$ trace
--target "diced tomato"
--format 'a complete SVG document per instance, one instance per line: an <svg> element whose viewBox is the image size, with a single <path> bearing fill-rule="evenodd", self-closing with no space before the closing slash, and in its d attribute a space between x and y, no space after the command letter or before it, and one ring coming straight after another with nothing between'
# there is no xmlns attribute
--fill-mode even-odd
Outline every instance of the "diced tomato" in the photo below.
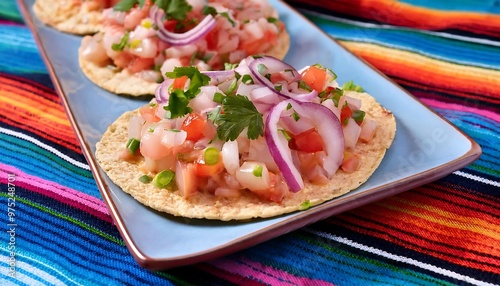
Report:
<svg viewBox="0 0 500 286"><path fill-rule="evenodd" d="M260 38L254 40L241 42L239 49L243 49L248 55L252 55L262 53L265 49L271 45L276 45L277 43L277 34L271 31L267 30L264 34L264 37Z"/></svg>
<svg viewBox="0 0 500 286"><path fill-rule="evenodd" d="M173 82L172 87L174 89L180 89L184 90L185 85L188 79L188 77L186 76L180 76L182 77L175 78Z"/></svg>
<svg viewBox="0 0 500 286"><path fill-rule="evenodd" d="M325 70L317 67L315 66L310 66L309 68L302 73L302 80L313 89L319 92L321 92L324 88L327 76L327 74Z"/></svg>
<svg viewBox="0 0 500 286"><path fill-rule="evenodd" d="M155 122L159 122L161 119L155 115L158 107L158 105L150 106L152 105L145 105L139 109L139 111L143 119L149 124Z"/></svg>
<svg viewBox="0 0 500 286"><path fill-rule="evenodd" d="M154 59L152 58L146 58L134 57L129 63L127 67L130 73L136 73L146 69L148 69L154 66Z"/></svg>
<svg viewBox="0 0 500 286"><path fill-rule="evenodd" d="M204 38L205 38L207 45L207 49L210 50L216 50L218 45L218 29L213 29L207 33Z"/></svg>
<svg viewBox="0 0 500 286"><path fill-rule="evenodd" d="M353 112L349 106L348 105L344 105L341 110L340 118L340 122L344 125L348 124L347 123L347 119L352 117L353 113Z"/></svg>
<svg viewBox="0 0 500 286"><path fill-rule="evenodd" d="M282 73L276 72L278 73L272 73L270 77L270 81L274 84L278 82L282 82L287 80L286 79Z"/></svg>
<svg viewBox="0 0 500 286"><path fill-rule="evenodd" d="M360 159L359 155L349 152L344 152L344 158L341 167L342 170L347 173L351 173L359 169L360 163Z"/></svg>
<svg viewBox="0 0 500 286"><path fill-rule="evenodd" d="M189 197L197 193L198 186L198 178L196 175L195 165L190 163L186 163L178 162L176 168L176 172L175 179L180 195L185 198Z"/></svg>
<svg viewBox="0 0 500 286"><path fill-rule="evenodd" d="M297 135L293 135L290 141L288 142L291 149L310 153L315 152L323 151L323 141L320 135L316 129L312 128Z"/></svg>
<svg viewBox="0 0 500 286"><path fill-rule="evenodd" d="M174 32L178 22L176 21L178 20L166 20L164 23L164 28L168 31Z"/></svg>
<svg viewBox="0 0 500 286"><path fill-rule="evenodd" d="M206 177L215 175L220 173L224 170L224 166L223 161L221 156L219 154L219 159L216 164L212 165L205 164L202 160L198 160L198 161L194 163L196 167L196 174L199 176Z"/></svg>
<svg viewBox="0 0 500 286"><path fill-rule="evenodd" d="M270 188L262 190L252 190L253 193L255 193L262 198L278 203L282 202L285 195L289 190L286 184L282 179L281 176L279 176L271 172L269 172L269 173L271 184Z"/></svg>
<svg viewBox="0 0 500 286"><path fill-rule="evenodd" d="M187 132L187 136L186 140L198 141L200 139L204 137L204 133L206 128L207 122L202 116L196 113L190 113L184 121L182 125L181 130L183 130Z"/></svg>

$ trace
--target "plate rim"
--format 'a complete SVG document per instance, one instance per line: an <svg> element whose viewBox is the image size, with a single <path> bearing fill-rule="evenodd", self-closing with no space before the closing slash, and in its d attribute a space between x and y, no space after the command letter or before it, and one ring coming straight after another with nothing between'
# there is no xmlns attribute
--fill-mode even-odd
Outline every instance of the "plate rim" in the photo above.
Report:
<svg viewBox="0 0 500 286"><path fill-rule="evenodd" d="M457 158L435 167L388 184L368 189L370 196L363 196L363 192L347 197L338 197L335 201L350 200L358 200L355 206L343 203L335 206L324 204L318 205L306 212L302 212L231 241L203 251L167 258L159 258L149 257L139 249L112 197L112 192L104 179L105 173L100 167L90 147L87 143L66 95L57 76L52 62L48 56L31 14L26 2L35 0L16 0L19 9L25 22L32 34L49 74L51 80L64 108L69 121L81 146L82 152L94 177L96 184L113 220L129 251L140 266L150 270L164 270L169 268L187 265L223 256L255 245L318 221L365 204L380 200L425 184L432 182L474 162L481 156L482 152L481 146L467 134L443 116L432 109L365 60L351 52L339 41L332 37L295 9L283 1L276 0L292 12L339 46L347 53L351 55L371 69L423 107L453 128L470 143L470 147L464 154Z"/></svg>

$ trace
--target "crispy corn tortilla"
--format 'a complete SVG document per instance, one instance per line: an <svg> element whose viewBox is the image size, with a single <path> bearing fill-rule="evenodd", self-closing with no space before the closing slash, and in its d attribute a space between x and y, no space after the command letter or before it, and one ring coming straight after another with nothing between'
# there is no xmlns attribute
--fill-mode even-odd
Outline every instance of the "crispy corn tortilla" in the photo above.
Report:
<svg viewBox="0 0 500 286"><path fill-rule="evenodd" d="M79 53L79 63L83 72L93 83L110 92L121 95L136 96L153 95L158 84L144 80L142 78L132 75L126 70L118 70L108 66L100 66L81 57L82 48L80 46ZM290 41L289 34L284 30L280 35L277 45L272 47L266 54L283 60L289 50Z"/></svg>
<svg viewBox="0 0 500 286"><path fill-rule="evenodd" d="M102 14L102 10L90 11L84 11L75 1L59 0L36 0L33 6L33 10L36 16L45 24L53 27L58 30L68 33L82 35L93 34L99 31L101 27Z"/></svg>
<svg viewBox="0 0 500 286"><path fill-rule="evenodd" d="M374 139L369 143L358 143L357 152L361 158L361 167L356 172L349 174L339 169L329 183L321 186L309 184L302 190L296 193L289 192L281 204L265 200L260 198L249 191L244 191L240 198L227 198L217 197L211 194L200 192L193 196L186 199L174 192L164 189L155 188L152 184L141 183L138 178L143 174L138 170L143 158L133 162L124 161L118 158L124 147L127 140L129 119L132 115L137 114L137 110L125 113L111 125L97 144L96 157L100 165L112 181L139 202L156 210L176 216L191 218L200 218L226 221L231 220L241 220L271 217L299 210L301 204L307 200L314 206L345 194L363 184L378 167L395 136L396 128L396 122L392 113L378 104L374 98L365 93L349 93L350 96L362 99L362 108L366 113L366 117L378 121L378 126Z"/></svg>

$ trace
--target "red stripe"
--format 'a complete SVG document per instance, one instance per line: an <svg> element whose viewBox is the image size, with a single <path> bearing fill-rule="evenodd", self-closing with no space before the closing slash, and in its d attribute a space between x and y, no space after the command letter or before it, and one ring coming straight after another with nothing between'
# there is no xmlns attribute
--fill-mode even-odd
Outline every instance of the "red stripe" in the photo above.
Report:
<svg viewBox="0 0 500 286"><path fill-rule="evenodd" d="M500 257L500 233L494 229L484 229L479 225L472 222L474 218L485 225L500 225L500 219L486 214L477 218L478 212L454 205L458 202L465 203L464 199L457 199L450 195L446 195L441 199L436 199L425 195L429 190L425 188L420 188L421 193L407 192L371 205L338 216L329 222L366 235L376 237L415 251L460 265L490 272L500 274L500 261L495 257ZM431 207L435 209L445 210L454 214L449 218L428 210L421 207ZM469 226L466 221L458 222L454 218L472 218ZM471 200L471 204L478 208L482 203ZM409 211L413 211L421 217L407 213ZM466 226L465 229L459 229L459 223ZM487 206L489 212L495 206ZM489 235L482 234L488 230ZM440 193L433 194L439 197ZM402 202L397 199L407 201ZM391 225L386 224L391 221Z"/></svg>

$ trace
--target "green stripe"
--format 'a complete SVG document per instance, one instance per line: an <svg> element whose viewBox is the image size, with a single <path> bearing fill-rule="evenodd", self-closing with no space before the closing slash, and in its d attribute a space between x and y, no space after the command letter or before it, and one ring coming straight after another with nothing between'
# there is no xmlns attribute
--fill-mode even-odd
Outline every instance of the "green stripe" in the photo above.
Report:
<svg viewBox="0 0 500 286"><path fill-rule="evenodd" d="M294 235L295 236L308 244L317 246L325 249L325 253L329 252L338 254L353 260L360 262L360 264L356 264L350 265L355 268L364 269L359 265L362 263L373 265L384 269L388 269L396 273L399 273L413 278L431 282L441 285L455 285L446 281L440 280L425 274L403 268L398 267L391 264L385 263L379 260L367 257L368 256L361 256L342 249L337 246L332 245L330 240L328 240L328 243L324 243L321 239L319 241L316 235L312 236L299 232L295 232ZM338 261L339 263L346 264L346 261ZM410 279L409 282L417 282ZM399 278L403 279L402 277Z"/></svg>
<svg viewBox="0 0 500 286"><path fill-rule="evenodd" d="M27 199L19 197L16 197L16 202L20 202L24 204L35 208L44 212L48 213L53 216L64 220L72 223L88 231L115 243L124 246L125 244L123 240L107 234L80 221L74 218L56 211L52 209L31 201ZM0 193L0 196L6 198L10 196L6 193Z"/></svg>
<svg viewBox="0 0 500 286"><path fill-rule="evenodd" d="M16 137L4 134L2 140L0 143L4 143L2 147L8 150L10 154L23 154L32 157L38 161L41 159L46 158L43 162L38 163L37 165L43 165L39 163L43 163L51 165L57 164L57 169L63 168L74 173L84 177L93 179L93 175L90 171L83 169L72 164L58 156L35 144ZM34 153L36 154L29 154Z"/></svg>

